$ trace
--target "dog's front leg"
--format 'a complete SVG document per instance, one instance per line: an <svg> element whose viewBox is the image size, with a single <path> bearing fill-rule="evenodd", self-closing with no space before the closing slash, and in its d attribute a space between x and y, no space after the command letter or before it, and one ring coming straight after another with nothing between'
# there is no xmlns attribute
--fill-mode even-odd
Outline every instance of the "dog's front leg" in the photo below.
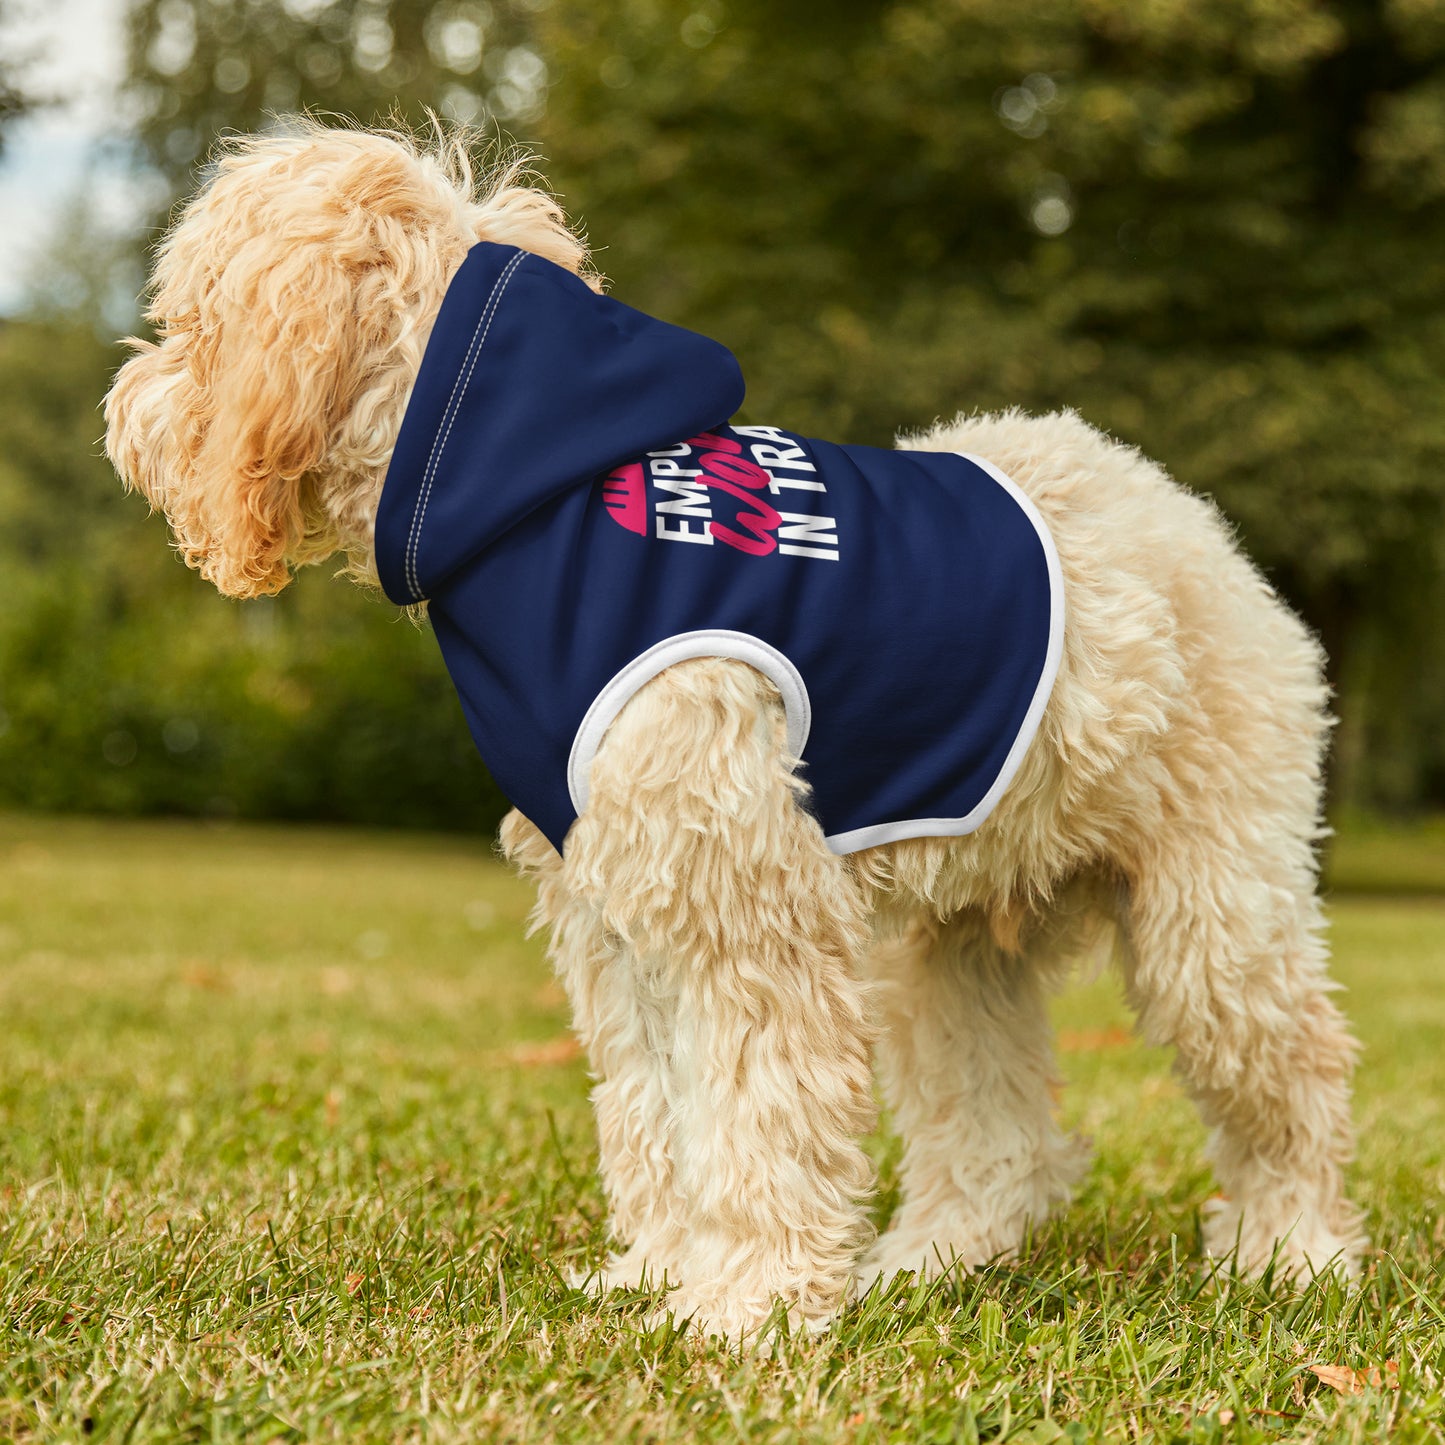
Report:
<svg viewBox="0 0 1445 1445"><path fill-rule="evenodd" d="M614 1287L639 1287L676 1279L676 1261L688 1223L674 1182L668 1133L670 1036L676 1004L669 979L603 927L596 892L569 886L570 868L529 820L515 810L502 822L501 839L504 856L537 884L538 900L532 922L549 933L549 955L571 1005L573 1024L595 1080L591 1097L597 1117L600 1173L608 1205L608 1234L620 1248L602 1267L579 1274L579 1281L598 1294ZM568 847L569 863L587 850Z"/></svg>
<svg viewBox="0 0 1445 1445"><path fill-rule="evenodd" d="M874 1119L863 987L853 967L865 940L864 905L847 867L826 848L818 824L799 807L777 698L760 674L734 661L700 660L671 668L639 693L615 722L592 768L588 808L567 839L567 872L573 891L596 908L606 937L627 953L657 1021L667 1099L666 1128L673 1197L686 1216L669 1241L669 1311L701 1331L737 1340L759 1331L781 1298L795 1325L824 1326L848 1295L855 1259L870 1233L864 1210L872 1173L859 1141Z"/></svg>

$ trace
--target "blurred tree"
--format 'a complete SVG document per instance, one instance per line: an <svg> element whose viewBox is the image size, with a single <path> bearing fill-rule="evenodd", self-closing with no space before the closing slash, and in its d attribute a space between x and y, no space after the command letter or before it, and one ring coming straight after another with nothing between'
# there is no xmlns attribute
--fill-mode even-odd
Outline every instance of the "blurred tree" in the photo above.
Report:
<svg viewBox="0 0 1445 1445"><path fill-rule="evenodd" d="M547 0L322 0L140 0L131 10L129 92L139 111L138 136L147 159L180 192L189 187L194 167L220 132L262 128L276 115L308 108L377 125L395 116L410 124L421 124L428 106L452 122L480 124L492 119L527 124L540 113L546 93L546 65L528 42L530 14Z"/></svg>
<svg viewBox="0 0 1445 1445"><path fill-rule="evenodd" d="M99 402L119 357L93 335L124 266L100 228L72 215L30 297L29 316L0 328L0 390L12 404L0 418L0 566L11 592L0 626L0 804L136 812L161 810L487 828L505 806L477 758L433 644L375 600L309 575L276 602L234 605L184 570L165 546L164 525L123 494L99 448ZM219 132L271 124L272 114L307 106L379 124L393 115L420 125L428 105L456 122L533 116L543 101L546 68L524 43L527 0L507 9L476 0L337 0L144 0L131 7L127 98L143 163L163 180L161 202L191 189L197 165Z"/></svg>
<svg viewBox="0 0 1445 1445"><path fill-rule="evenodd" d="M103 425L97 407L109 381L114 352L83 323L26 318L0 325L0 395L4 395L4 446L0 450L0 556L45 572L73 556L94 557L106 547L105 539L130 513L96 442Z"/></svg>
<svg viewBox="0 0 1445 1445"><path fill-rule="evenodd" d="M4 152L5 134L10 124L34 105L34 99L22 86L21 74L23 59L7 45L0 52L0 155ZM13 20L15 7L12 0L0 0L0 35Z"/></svg>
<svg viewBox="0 0 1445 1445"><path fill-rule="evenodd" d="M217 131L266 125L269 113L305 105L375 123L394 111L415 124L429 105L451 119L508 125L546 148L550 179L588 223L600 262L624 300L718 336L737 351L750 382L750 416L875 444L962 408L1073 406L1218 498L1282 588L1324 634L1342 693L1344 795L1393 802L1445 791L1445 652L1432 625L1445 527L1445 408L1445 17L1438 0L967 0L302 0L140 0L132 7L130 97L143 156L181 194ZM373 714L422 725L395 687L387 704L361 670L312 684L310 644L332 625L355 641L353 656L405 657L383 614L303 586L265 612L269 657L288 656L281 682L216 695L312 699L307 715L341 727L353 695ZM164 587L180 587L165 636L222 638L240 615L170 567ZM115 584L142 606L148 564ZM284 809L320 805L297 779ZM237 668L260 667L253 642L240 638Z"/></svg>
<svg viewBox="0 0 1445 1445"><path fill-rule="evenodd" d="M490 829L505 807L477 757L433 644L388 607L313 572L278 603L231 604L185 568L166 544L164 522L124 495L100 449L100 402L116 352L97 338L89 315L55 313L0 322L0 577L5 579L5 606L0 615L0 805L136 813L164 811Z"/></svg>
<svg viewBox="0 0 1445 1445"><path fill-rule="evenodd" d="M745 362L751 415L870 443L962 408L1074 406L1221 501L1257 557L1324 636L1344 698L1346 794L1368 789L1364 673L1384 689L1384 672L1369 661L1371 618L1406 619L1388 638L1404 678L1442 664L1434 618L1399 605L1437 575L1445 532L1445 12L1435 0L1089 0L896 0L890 4L619 0L606 8L561 2L538 16L538 43L554 80L542 134L555 181L588 222L601 262L627 299L725 339ZM1402 698L1380 695L1380 715L1397 715Z"/></svg>

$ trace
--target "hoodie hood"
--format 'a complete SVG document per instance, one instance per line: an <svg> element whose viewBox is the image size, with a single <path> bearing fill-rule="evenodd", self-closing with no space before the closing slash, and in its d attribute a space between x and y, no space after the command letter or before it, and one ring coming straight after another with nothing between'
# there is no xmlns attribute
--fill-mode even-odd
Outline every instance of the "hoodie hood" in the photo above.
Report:
<svg viewBox="0 0 1445 1445"><path fill-rule="evenodd" d="M450 284L427 345L386 478L376 518L374 551L385 595L401 606L420 603L539 508L571 489L587 486L619 464L728 420L743 402L744 381L731 351L713 340L662 322L596 292L562 267L515 247L483 242L473 248Z"/></svg>

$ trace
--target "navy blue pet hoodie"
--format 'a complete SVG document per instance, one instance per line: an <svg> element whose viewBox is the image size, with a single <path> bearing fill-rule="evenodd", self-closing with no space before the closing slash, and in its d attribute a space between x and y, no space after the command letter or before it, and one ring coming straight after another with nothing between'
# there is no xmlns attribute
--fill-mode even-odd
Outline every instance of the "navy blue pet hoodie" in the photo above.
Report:
<svg viewBox="0 0 1445 1445"><path fill-rule="evenodd" d="M789 745L803 761L813 808L835 853L907 837L966 834L983 822L1016 771L1039 723L1062 651L1063 598L1054 546L1034 506L990 463L960 455L837 445L766 426L731 426L745 392L737 362L724 346L598 295L565 269L515 247L479 243L452 281L430 338L387 475L376 521L376 558L384 592L399 605L428 600L430 618L481 756L504 793L558 848L586 803L590 762L623 704L664 667L696 656L743 659L776 683L786 709Z"/></svg>

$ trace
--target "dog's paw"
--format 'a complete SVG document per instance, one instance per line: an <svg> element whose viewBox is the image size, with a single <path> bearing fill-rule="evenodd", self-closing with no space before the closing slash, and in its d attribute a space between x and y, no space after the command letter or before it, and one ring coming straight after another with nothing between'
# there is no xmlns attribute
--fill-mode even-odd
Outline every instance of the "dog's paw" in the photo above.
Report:
<svg viewBox="0 0 1445 1445"><path fill-rule="evenodd" d="M764 1356L771 1355L783 1331L792 1338L815 1336L825 1333L833 1322L834 1312L805 1314L795 1305L785 1306L777 1299L740 1299L721 1292L690 1290L683 1287L671 1291L664 1305L647 1317L650 1328L666 1324L706 1339L715 1339L732 1348L746 1349Z"/></svg>
<svg viewBox="0 0 1445 1445"><path fill-rule="evenodd" d="M667 1266L655 1261L646 1249L635 1246L620 1255L609 1255L602 1264L590 1270L573 1270L569 1276L569 1284L598 1298L613 1290L653 1290L670 1287Z"/></svg>
<svg viewBox="0 0 1445 1445"><path fill-rule="evenodd" d="M882 1234L861 1262L855 1276L860 1297L876 1285L885 1290L900 1275L911 1274L930 1281L948 1273L969 1273L993 1262L1011 1262L1023 1237L1026 1221L993 1228L952 1228L938 1233L898 1227Z"/></svg>
<svg viewBox="0 0 1445 1445"><path fill-rule="evenodd" d="M953 1251L945 1252L931 1244L881 1255L873 1252L861 1262L855 1275L857 1293L860 1298L876 1287L885 1292L897 1278L907 1276L931 1281L949 1272L969 1273L987 1263L988 1259L973 1259L970 1254L960 1254Z"/></svg>
<svg viewBox="0 0 1445 1445"><path fill-rule="evenodd" d="M995 1262L1012 1262L1031 1225L1045 1220L1069 1201L1077 1181L1088 1171L1092 1144L1086 1137L1051 1133L1033 1156L974 1163L967 1188L956 1184L950 1189L928 1188L921 1192L932 1201L927 1208L907 1202L889 1227L875 1242L856 1272L859 1294L908 1272L930 1280L952 1272L968 1273Z"/></svg>
<svg viewBox="0 0 1445 1445"><path fill-rule="evenodd" d="M1256 1207L1246 1211L1229 1199L1217 1198L1206 1201L1203 1210L1203 1244L1207 1257L1230 1263L1239 1274L1257 1279L1271 1269L1275 1279L1305 1281L1317 1275L1333 1274L1343 1279L1358 1278L1361 1254L1367 1242L1353 1206L1338 1206L1330 1220L1313 1211L1300 1213Z"/></svg>

